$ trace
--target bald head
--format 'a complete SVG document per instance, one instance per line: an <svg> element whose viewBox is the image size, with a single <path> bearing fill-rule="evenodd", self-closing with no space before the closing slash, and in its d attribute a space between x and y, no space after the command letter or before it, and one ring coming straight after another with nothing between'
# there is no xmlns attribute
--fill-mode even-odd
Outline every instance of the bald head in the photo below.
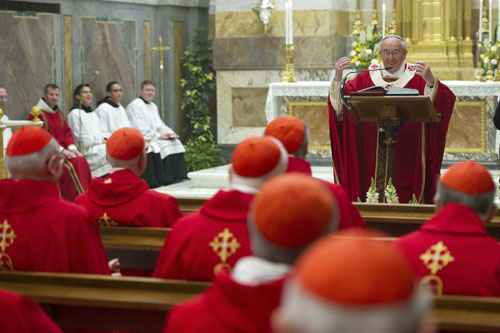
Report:
<svg viewBox="0 0 500 333"><path fill-rule="evenodd" d="M405 63L407 54L407 49L406 44L402 37L395 35L386 35L380 43L380 52L383 62L385 68L388 68L387 72L393 73L397 72L401 67Z"/></svg>

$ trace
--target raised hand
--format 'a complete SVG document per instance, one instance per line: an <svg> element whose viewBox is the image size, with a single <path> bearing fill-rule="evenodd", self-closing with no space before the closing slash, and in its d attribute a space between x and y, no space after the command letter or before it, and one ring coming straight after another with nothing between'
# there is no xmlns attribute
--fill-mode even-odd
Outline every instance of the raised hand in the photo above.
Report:
<svg viewBox="0 0 500 333"><path fill-rule="evenodd" d="M334 80L340 82L342 78L343 71L351 65L352 63L351 59L347 57L343 57L338 59L335 65L335 71L336 71Z"/></svg>
<svg viewBox="0 0 500 333"><path fill-rule="evenodd" d="M420 76L425 80L428 85L433 86L435 82L435 79L429 65L421 61L417 61L415 66L416 68L416 74Z"/></svg>

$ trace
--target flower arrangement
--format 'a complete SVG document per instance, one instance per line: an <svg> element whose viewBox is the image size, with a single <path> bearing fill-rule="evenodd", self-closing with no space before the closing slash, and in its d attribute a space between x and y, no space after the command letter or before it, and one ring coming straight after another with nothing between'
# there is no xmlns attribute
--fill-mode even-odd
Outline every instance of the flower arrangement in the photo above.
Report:
<svg viewBox="0 0 500 333"><path fill-rule="evenodd" d="M500 41L490 41L489 39L485 39L479 42L479 66L480 70L478 74L478 79L483 80L487 80L491 81L494 80L497 74L498 66L500 59Z"/></svg>
<svg viewBox="0 0 500 333"><path fill-rule="evenodd" d="M377 27L377 20L374 18L371 23L366 26L366 30L361 30L362 26L360 19L356 21L353 33L354 39L352 43L352 49L350 54L352 62L357 70L365 69L372 64L376 64L380 63L379 52L378 48L382 37Z"/></svg>

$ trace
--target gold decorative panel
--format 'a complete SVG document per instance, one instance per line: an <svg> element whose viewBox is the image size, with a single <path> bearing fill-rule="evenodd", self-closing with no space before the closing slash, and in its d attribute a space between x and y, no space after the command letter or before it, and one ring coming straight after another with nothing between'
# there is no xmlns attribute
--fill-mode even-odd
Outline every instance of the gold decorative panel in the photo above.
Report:
<svg viewBox="0 0 500 333"><path fill-rule="evenodd" d="M309 133L309 152L312 153L324 156L330 155L330 141L328 121L328 115L326 111L326 106L325 102L290 102L288 105L288 110L289 114L297 117L303 120L307 125Z"/></svg>
<svg viewBox="0 0 500 333"><path fill-rule="evenodd" d="M486 142L487 138L486 127L486 118L487 106L485 101L457 101L455 105L455 109L449 125L446 144L446 152L451 153L486 153Z"/></svg>
<svg viewBox="0 0 500 333"><path fill-rule="evenodd" d="M233 118L232 127L265 127L266 125L265 105L268 89L266 88L232 88L232 114Z"/></svg>
<svg viewBox="0 0 500 333"><path fill-rule="evenodd" d="M144 80L151 80L152 78L152 44L151 40L152 30L152 26L150 21L145 21L144 24Z"/></svg>

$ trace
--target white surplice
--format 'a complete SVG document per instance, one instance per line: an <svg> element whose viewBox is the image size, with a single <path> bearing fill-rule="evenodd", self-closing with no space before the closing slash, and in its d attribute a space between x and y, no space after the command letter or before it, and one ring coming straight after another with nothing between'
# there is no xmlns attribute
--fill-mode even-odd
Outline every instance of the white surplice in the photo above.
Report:
<svg viewBox="0 0 500 333"><path fill-rule="evenodd" d="M118 105L118 107L114 107L114 106L104 101L94 111L100 120L106 138L109 138L113 132L119 129L127 127L132 127L129 121L125 110L122 105Z"/></svg>
<svg viewBox="0 0 500 333"><path fill-rule="evenodd" d="M88 161L93 177L99 177L108 173L112 168L106 158L106 148L104 140L106 136L99 119L95 112L85 112L84 110L75 108L71 110L68 116L68 124L72 130L76 142L80 151Z"/></svg>
<svg viewBox="0 0 500 333"><path fill-rule="evenodd" d="M143 134L148 145L148 152L160 153L162 159L169 155L186 152L184 147L179 139L168 140L160 139L161 136L165 134L176 134L173 130L166 125L160 117L157 106L153 103L146 103L142 98L136 98L126 107L126 112L132 126L138 128Z"/></svg>
<svg viewBox="0 0 500 333"><path fill-rule="evenodd" d="M3 133L3 149L4 155L3 155L5 158L6 149L9 141L12 135L12 130L9 128L4 128ZM0 121L3 123L9 120L9 118L5 115L4 114Z"/></svg>

